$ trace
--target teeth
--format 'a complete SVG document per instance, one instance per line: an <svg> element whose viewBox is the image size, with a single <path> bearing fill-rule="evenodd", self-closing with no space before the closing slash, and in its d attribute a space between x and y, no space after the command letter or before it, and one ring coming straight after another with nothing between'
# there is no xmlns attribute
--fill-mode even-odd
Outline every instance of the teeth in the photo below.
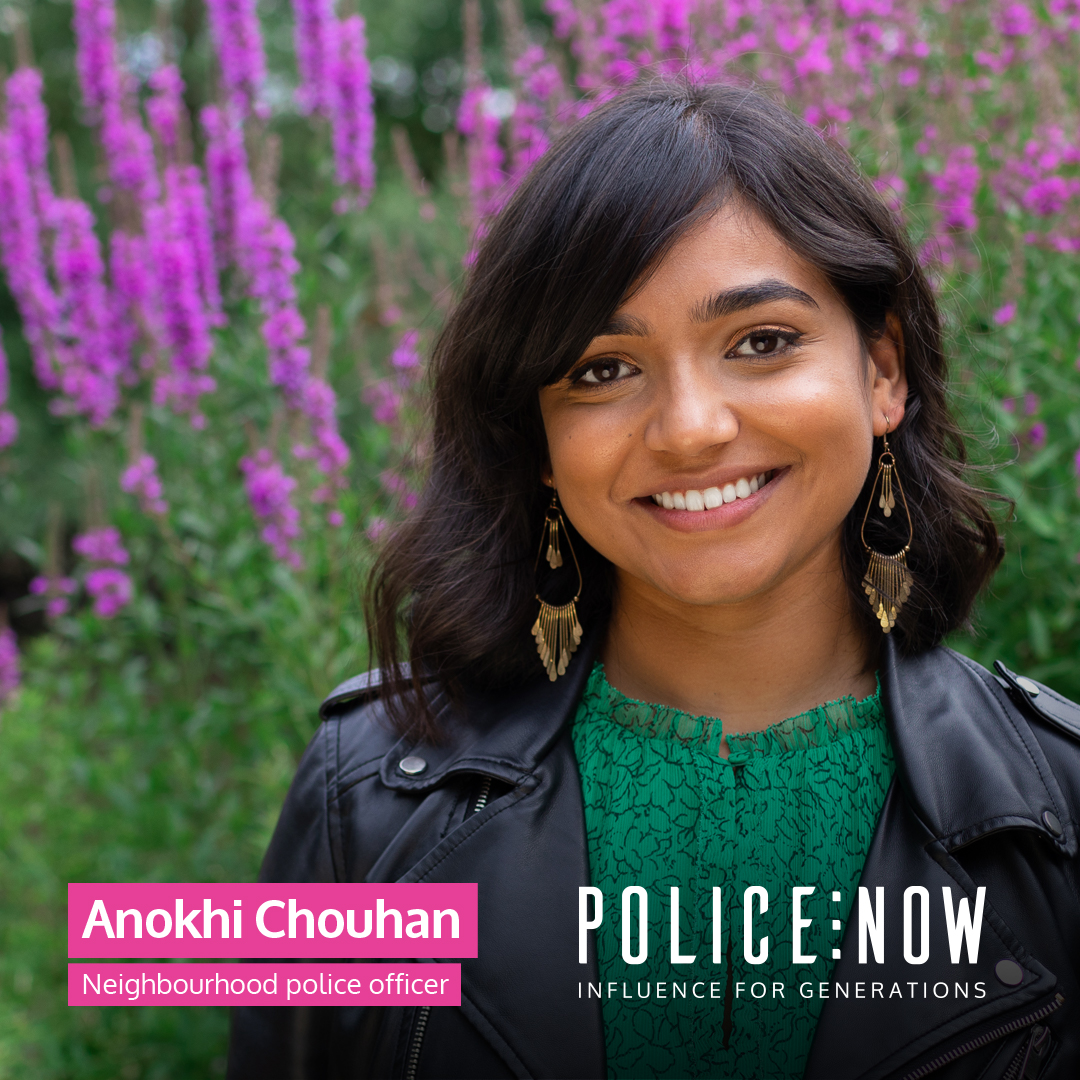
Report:
<svg viewBox="0 0 1080 1080"><path fill-rule="evenodd" d="M747 498L767 484L768 474L762 473L748 479L744 477L733 483L726 484L723 488L711 487L701 491L692 489L684 492L665 492L651 496L653 501L666 509L674 509L698 512L707 509L713 509L724 503L728 503Z"/></svg>

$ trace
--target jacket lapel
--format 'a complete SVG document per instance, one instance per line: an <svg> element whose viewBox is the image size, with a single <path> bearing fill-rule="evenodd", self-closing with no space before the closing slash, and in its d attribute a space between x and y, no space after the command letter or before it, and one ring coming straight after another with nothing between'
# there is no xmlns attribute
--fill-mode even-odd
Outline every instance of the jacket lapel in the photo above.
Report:
<svg viewBox="0 0 1080 1080"><path fill-rule="evenodd" d="M605 1076L603 1024L600 1001L578 996L578 984L600 981L593 947L589 965L577 963L577 888L589 884L589 867L581 787L569 726L592 665L593 642L586 642L559 681L538 680L491 703L467 703L466 717L451 718L449 738L437 748L401 742L384 758L381 771L384 784L401 791L423 793L462 773L482 773L514 785L513 789L453 830L414 866L408 844L398 856L392 843L372 872L372 879L431 882L478 882L479 958L462 961L462 1011L518 1077L580 1078ZM405 777L396 766L402 755L420 752L430 765L421 777Z"/></svg>
<svg viewBox="0 0 1080 1080"><path fill-rule="evenodd" d="M878 886L885 890L885 963L877 964L869 947L866 964L859 964L858 898L856 894L830 985L848 986L850 998L829 1001L822 1010L806 1073L807 1078L859 1077L864 1080L888 1076L989 1029L1007 1015L1015 1015L1050 995L1058 981L1050 969L1024 946L994 909L992 893L988 888L977 964L968 964L966 948L953 965L945 928L943 888L950 888L954 904L966 896L973 911L978 888L951 853L983 837L1005 829L1029 830L1071 855L1077 842L1071 831L1056 839L1041 819L1047 809L1066 821L1063 797L1044 754L1025 721L991 677L967 659L942 648L911 658L899 658L890 640L881 673L890 735L898 766L860 880L873 903ZM904 892L910 886L924 886L930 894L929 955L922 965L904 960ZM1001 961L1013 961L1023 974L1019 985L1008 985L997 976ZM919 925L919 901L913 921Z"/></svg>

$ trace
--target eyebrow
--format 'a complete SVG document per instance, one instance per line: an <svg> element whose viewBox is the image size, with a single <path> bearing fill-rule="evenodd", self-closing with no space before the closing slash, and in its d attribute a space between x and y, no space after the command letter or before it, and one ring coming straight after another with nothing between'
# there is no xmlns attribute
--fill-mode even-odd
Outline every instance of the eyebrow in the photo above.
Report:
<svg viewBox="0 0 1080 1080"><path fill-rule="evenodd" d="M691 320L698 323L706 323L761 304L781 300L790 300L817 309L819 305L812 296L779 279L768 279L751 285L734 288L717 293L694 306L690 313ZM597 337L614 336L648 337L652 332L652 328L648 322L638 317L627 314L617 313L598 332Z"/></svg>
<svg viewBox="0 0 1080 1080"><path fill-rule="evenodd" d="M717 293L695 306L689 315L694 322L703 323L713 321L763 303L781 300L790 300L816 309L820 306L810 295L781 280L769 279L758 283Z"/></svg>

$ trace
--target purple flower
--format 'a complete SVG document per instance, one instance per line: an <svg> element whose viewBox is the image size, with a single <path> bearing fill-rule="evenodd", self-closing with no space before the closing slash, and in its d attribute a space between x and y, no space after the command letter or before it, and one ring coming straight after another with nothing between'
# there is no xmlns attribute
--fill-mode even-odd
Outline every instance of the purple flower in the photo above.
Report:
<svg viewBox="0 0 1080 1080"><path fill-rule="evenodd" d="M163 486L157 474L157 462L151 455L144 453L123 472L120 479L120 486L123 491L138 496L143 511L149 514L160 515L167 513L168 505L163 496Z"/></svg>
<svg viewBox="0 0 1080 1080"><path fill-rule="evenodd" d="M0 631L0 704L6 703L19 687L21 680L19 656L16 637L10 626L5 625Z"/></svg>
<svg viewBox="0 0 1080 1080"><path fill-rule="evenodd" d="M392 426L396 425L402 406L401 395L390 382L382 381L370 386L364 393L364 399L372 408L372 414L377 423Z"/></svg>
<svg viewBox="0 0 1080 1080"><path fill-rule="evenodd" d="M266 73L265 56L255 0L208 0L207 6L211 31L221 73L222 83L232 106L242 117L251 114L264 118L269 116L269 109L261 99Z"/></svg>
<svg viewBox="0 0 1080 1080"><path fill-rule="evenodd" d="M149 83L153 93L146 103L146 110L152 130L172 160L180 145L181 128L184 118L184 106L183 102L184 82L176 66L169 64L161 67L150 76Z"/></svg>
<svg viewBox="0 0 1080 1080"><path fill-rule="evenodd" d="M122 377L130 381L135 378L135 348L144 328L148 333L157 331L157 316L152 304L151 274L148 265L145 237L133 235L116 228L110 238L109 267L110 288L109 293L111 343L113 352L121 367ZM153 357L147 357L142 360L143 366L150 366Z"/></svg>
<svg viewBox="0 0 1080 1080"><path fill-rule="evenodd" d="M275 557L298 569L302 568L302 559L294 545L300 534L300 513L290 501L297 481L286 474L267 448L261 448L254 456L241 459L240 465L249 499L256 517L263 525L260 536L270 547Z"/></svg>
<svg viewBox="0 0 1080 1080"><path fill-rule="evenodd" d="M58 302L48 278L42 241L42 224L37 211L31 178L17 141L8 132L0 132L0 254L11 290L22 318L24 334L30 346L37 378L46 389L54 389L60 384L53 357L54 336L58 317Z"/></svg>
<svg viewBox="0 0 1080 1080"><path fill-rule="evenodd" d="M1040 402L1038 395L1033 392L1029 391L1025 393L1024 402L1024 413L1029 416L1033 415L1038 411Z"/></svg>
<svg viewBox="0 0 1080 1080"><path fill-rule="evenodd" d="M977 225L974 203L980 180L980 170L975 160L975 150L971 145L958 146L951 151L941 172L930 177L931 183L939 194L937 206L946 228L972 231Z"/></svg>
<svg viewBox="0 0 1080 1080"><path fill-rule="evenodd" d="M1028 438L1030 442L1035 449L1040 449L1045 445L1047 436L1047 428L1044 423L1038 422L1032 426L1028 433Z"/></svg>
<svg viewBox="0 0 1080 1080"><path fill-rule="evenodd" d="M68 611L69 603L67 597L73 595L77 590L77 582L69 577L51 577L40 575L31 580L29 587L30 595L41 595L46 597L46 614L49 619L57 618L63 615Z"/></svg>
<svg viewBox="0 0 1080 1080"><path fill-rule="evenodd" d="M465 138L471 200L474 214L482 233L485 220L498 212L504 201L506 176L503 169L504 153L499 142L500 120L493 110L492 89L481 82L465 90L462 97L458 115L458 129Z"/></svg>
<svg viewBox="0 0 1080 1080"><path fill-rule="evenodd" d="M118 60L115 38L116 26L115 5L109 0L74 0L73 23L76 41L76 69L85 103L93 121L100 122L106 109L123 97L123 82Z"/></svg>
<svg viewBox="0 0 1080 1080"><path fill-rule="evenodd" d="M99 568L89 572L85 578L86 589L93 601L93 611L99 616L107 619L113 617L130 602L133 596L133 586L130 577L122 571L112 568Z"/></svg>
<svg viewBox="0 0 1080 1080"><path fill-rule="evenodd" d="M209 105L200 114L207 140L205 163L217 254L222 265L238 265L240 258L240 227L243 208L255 197L248 168L242 128L230 111Z"/></svg>
<svg viewBox="0 0 1080 1080"><path fill-rule="evenodd" d="M48 146L48 118L42 99L42 75L34 68L21 68L11 75L6 84L6 104L8 129L14 144L14 150L18 154L29 177L34 196L35 207L39 220L47 218L53 195L47 166Z"/></svg>
<svg viewBox="0 0 1080 1080"><path fill-rule="evenodd" d="M293 0L295 49L300 82L297 92L297 101L302 111L331 117L335 110L335 68L339 61L338 36L341 28L335 16L333 0ZM363 23L360 19L359 37L361 54L363 51ZM352 22L356 16L345 21Z"/></svg>
<svg viewBox="0 0 1080 1080"><path fill-rule="evenodd" d="M91 119L99 128L109 176L116 185L132 193L141 205L152 203L158 196L157 175L152 143L131 104L133 97L130 81L120 67L115 37L116 16L114 0L75 0L73 23L76 41L76 67L84 100Z"/></svg>
<svg viewBox="0 0 1080 1080"><path fill-rule="evenodd" d="M106 526L76 536L72 543L73 550L78 554L94 562L123 566L129 562L129 555L122 543L119 530L112 526Z"/></svg>
<svg viewBox="0 0 1080 1080"><path fill-rule="evenodd" d="M358 14L341 21L339 29L338 54L332 69L333 77L330 112L337 182L355 192L358 206L366 205L375 182L375 169L373 156L375 129L374 103L370 83L370 70L365 51L366 47L364 21Z"/></svg>
<svg viewBox="0 0 1080 1080"><path fill-rule="evenodd" d="M53 205L52 220L55 230L53 259L60 304L58 329L62 338L57 349L60 371L60 388L69 400L59 407L86 415L94 426L100 426L111 416L119 401L118 379L124 362L113 353L112 317L105 281L104 267L91 213L85 204L76 199L57 199Z"/></svg>
<svg viewBox="0 0 1080 1080"><path fill-rule="evenodd" d="M198 258L190 231L189 204L191 189L186 178L188 169L171 166L166 170L166 196L162 204L149 208L146 218L150 265L154 279L162 329L162 339L171 359L171 370L159 375L154 384L155 404L171 403L177 411L191 413L197 424L199 419L198 398L215 388L214 380L205 373L213 348L209 322L200 285Z"/></svg>
<svg viewBox="0 0 1080 1080"><path fill-rule="evenodd" d="M1032 12L1024 3L1014 2L1006 5L1000 13L997 20L997 28L1005 38L1030 36L1035 31L1037 24Z"/></svg>
<svg viewBox="0 0 1080 1080"><path fill-rule="evenodd" d="M993 321L999 325L1005 325L1013 321L1016 315L1017 310L1017 306L1013 301L1004 305L993 313Z"/></svg>
<svg viewBox="0 0 1080 1080"><path fill-rule="evenodd" d="M412 371L418 368L420 364L420 357L417 349L419 334L417 330L408 330L401 337L391 357L391 363L394 368L403 371Z"/></svg>

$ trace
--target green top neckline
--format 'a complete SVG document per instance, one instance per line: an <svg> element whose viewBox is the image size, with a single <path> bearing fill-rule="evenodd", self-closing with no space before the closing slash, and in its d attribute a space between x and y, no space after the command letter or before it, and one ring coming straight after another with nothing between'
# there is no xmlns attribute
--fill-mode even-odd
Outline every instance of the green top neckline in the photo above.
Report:
<svg viewBox="0 0 1080 1080"><path fill-rule="evenodd" d="M825 746L849 733L881 721L880 679L876 674L876 687L874 693L860 701L847 695L773 724L761 731L728 735L729 754L725 762L732 766L744 765L753 755L773 755ZM623 694L608 681L601 662L596 661L585 694L602 707L599 711L612 721L645 738L672 740L721 760L719 753L723 732L722 719L714 717L695 716L674 707L640 701Z"/></svg>

